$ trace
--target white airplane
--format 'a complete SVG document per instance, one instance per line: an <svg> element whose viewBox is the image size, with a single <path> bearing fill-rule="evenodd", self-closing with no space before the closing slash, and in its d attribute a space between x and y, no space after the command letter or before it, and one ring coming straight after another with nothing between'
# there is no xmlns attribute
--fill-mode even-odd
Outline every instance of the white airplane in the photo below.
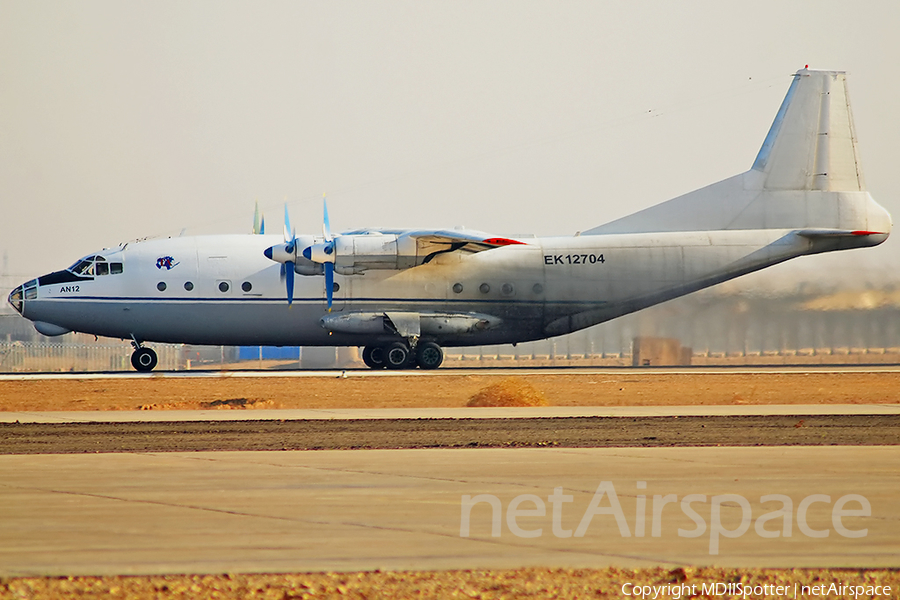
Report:
<svg viewBox="0 0 900 600"><path fill-rule="evenodd" d="M9 302L43 334L53 336L73 331L132 340L132 365L140 372L154 369L158 357L144 342L228 345L364 346L363 359L370 368L437 368L443 360L442 347L516 343L570 333L802 255L872 246L885 242L893 225L889 214L871 198L864 185L843 71L798 70L751 170L577 235L516 240L465 230L358 230L331 236L326 207L322 236L293 234L286 213L284 236L228 235L174 238L132 242L86 256L67 269L31 280L10 293Z"/></svg>

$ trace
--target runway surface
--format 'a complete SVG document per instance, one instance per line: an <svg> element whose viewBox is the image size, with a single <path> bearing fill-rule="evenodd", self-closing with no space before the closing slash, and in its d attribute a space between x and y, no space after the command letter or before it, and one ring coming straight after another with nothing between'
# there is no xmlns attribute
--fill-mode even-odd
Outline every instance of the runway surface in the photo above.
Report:
<svg viewBox="0 0 900 600"><path fill-rule="evenodd" d="M900 482L900 447L782 447L778 448L640 448L316 451L312 452L218 452L0 456L0 575L35 575L274 572L393 569L460 569L547 566L583 567L712 564L743 567L896 566L900 550L900 519L897 511ZM788 501L792 505L787 513L771 515ZM666 500L656 513L654 497Z"/></svg>
<svg viewBox="0 0 900 600"><path fill-rule="evenodd" d="M511 368L499 367L459 368L444 368L433 370L378 370L364 369L292 370L218 370L156 371L149 373L125 371L63 373L55 372L31 373L0 373L0 381L120 379L157 379L170 378L181 379L218 377L231 378L312 378L325 377L348 378L435 377L449 377L471 375L488 376L568 375L637 374L644 375L699 374L750 374L765 373L769 374L840 373L900 373L898 365L873 365L832 365L768 366L760 365L733 367L729 366L679 367L528 367Z"/></svg>

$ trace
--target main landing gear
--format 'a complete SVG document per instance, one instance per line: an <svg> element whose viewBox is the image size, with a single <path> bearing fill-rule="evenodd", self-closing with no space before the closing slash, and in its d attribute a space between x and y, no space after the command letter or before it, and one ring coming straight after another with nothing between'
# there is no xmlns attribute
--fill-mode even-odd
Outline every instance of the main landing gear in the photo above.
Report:
<svg viewBox="0 0 900 600"><path fill-rule="evenodd" d="M132 343L134 351L131 357L131 363L134 369L140 372L150 372L158 365L158 358L156 352L150 348L144 347L134 339Z"/></svg>
<svg viewBox="0 0 900 600"><path fill-rule="evenodd" d="M376 369L386 368L391 369L410 369L418 367L422 369L437 369L443 361L443 351L439 345L431 341L419 342L413 350L405 341L396 341L383 346L368 345L363 349L362 356L364 362L369 368Z"/></svg>

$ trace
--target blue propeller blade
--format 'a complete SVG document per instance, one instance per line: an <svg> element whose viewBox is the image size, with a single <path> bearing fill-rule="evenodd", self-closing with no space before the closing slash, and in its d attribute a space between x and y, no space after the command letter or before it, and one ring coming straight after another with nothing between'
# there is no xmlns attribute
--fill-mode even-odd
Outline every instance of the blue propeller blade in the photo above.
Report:
<svg viewBox="0 0 900 600"><path fill-rule="evenodd" d="M333 296L333 279L334 267L333 263L324 263L325 284L327 301L327 307L329 312L331 311Z"/></svg>
<svg viewBox="0 0 900 600"><path fill-rule="evenodd" d="M288 304L290 306L293 300L294 282L295 273L294 268L294 262L287 262L285 265L285 273L286 277L285 279Z"/></svg>
<svg viewBox="0 0 900 600"><path fill-rule="evenodd" d="M323 194L323 232L325 240L329 243L332 239L332 237L330 228L330 224L327 206L327 199Z"/></svg>
<svg viewBox="0 0 900 600"><path fill-rule="evenodd" d="M285 280L287 301L289 306L292 304L293 299L295 272L294 267L295 265L293 261L288 261L282 264L282 274ZM287 203L285 203L284 212L284 240L286 245L285 251L290 254L294 253L296 237L291 228Z"/></svg>
<svg viewBox="0 0 900 600"><path fill-rule="evenodd" d="M293 237L292 231L290 223L287 204L285 202L284 213L284 230L283 234L285 243L292 241Z"/></svg>

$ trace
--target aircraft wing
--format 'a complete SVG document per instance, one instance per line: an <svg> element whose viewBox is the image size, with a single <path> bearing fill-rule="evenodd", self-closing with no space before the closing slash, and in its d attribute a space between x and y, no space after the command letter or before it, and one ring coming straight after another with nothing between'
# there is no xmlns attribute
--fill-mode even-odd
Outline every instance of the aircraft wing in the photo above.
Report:
<svg viewBox="0 0 900 600"><path fill-rule="evenodd" d="M415 245L416 256L425 258L419 264L429 263L438 254L451 252L475 253L504 246L524 244L525 242L509 238L495 236L474 230L442 230L432 229L410 230L376 229L368 229L345 232L340 236L373 235L396 236L397 244L400 248L409 248L412 241Z"/></svg>
<svg viewBox="0 0 900 600"><path fill-rule="evenodd" d="M437 254L456 251L468 253L475 253L503 246L523 244L523 242L507 238L491 236L477 232L473 232L449 230L418 230L404 233L401 237L407 237L415 240L417 249L417 256L426 256L424 263L430 262Z"/></svg>

